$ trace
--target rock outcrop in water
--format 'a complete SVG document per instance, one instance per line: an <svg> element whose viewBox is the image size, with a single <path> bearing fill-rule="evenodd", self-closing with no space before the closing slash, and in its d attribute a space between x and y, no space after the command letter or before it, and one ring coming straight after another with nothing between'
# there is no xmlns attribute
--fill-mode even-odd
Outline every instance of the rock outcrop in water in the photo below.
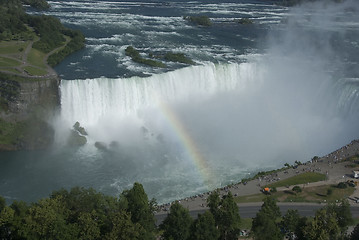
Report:
<svg viewBox="0 0 359 240"><path fill-rule="evenodd" d="M71 132L67 142L69 144L67 145L74 146L82 146L86 144L87 142L87 140L85 136L80 135L78 131L72 130L71 131Z"/></svg>
<svg viewBox="0 0 359 240"><path fill-rule="evenodd" d="M86 144L87 142L87 138L85 137L87 134L86 130L82 127L81 126L79 122L76 122L71 130L71 132L67 140L67 144L71 146L82 146Z"/></svg>
<svg viewBox="0 0 359 240"><path fill-rule="evenodd" d="M107 150L107 146L106 143L102 142L95 142L95 147L98 149L103 150Z"/></svg>
<svg viewBox="0 0 359 240"><path fill-rule="evenodd" d="M79 132L80 134L85 136L88 135L85 129L83 128L85 127L81 127L79 122L76 122L73 127L74 129L75 130Z"/></svg>

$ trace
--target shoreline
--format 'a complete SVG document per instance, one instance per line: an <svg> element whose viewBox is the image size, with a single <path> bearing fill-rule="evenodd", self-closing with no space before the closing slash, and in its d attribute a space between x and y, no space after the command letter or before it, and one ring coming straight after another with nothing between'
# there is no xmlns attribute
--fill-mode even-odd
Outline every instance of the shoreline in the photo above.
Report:
<svg viewBox="0 0 359 240"><path fill-rule="evenodd" d="M352 171L356 168L349 168L345 166L349 163L344 160L359 154L359 140L357 139L342 147L324 156L318 158L314 160L310 160L300 165L279 169L273 169L276 172L251 179L247 182L240 181L239 183L229 185L215 190L176 200L170 203L159 205L159 210L155 215L168 214L171 204L177 201L184 207L191 211L208 209L206 201L208 196L214 191L218 191L221 198L230 191L234 197L252 195L261 193L262 188L266 185L295 176L301 173L310 172L315 172L325 174L328 179L322 181L304 184L296 184L302 187L310 187L333 184L349 180L353 180ZM349 203L352 205L358 205L355 200L359 199L359 186L356 186L353 194L348 197ZM285 202L285 204L302 204L317 205L323 203L297 202L295 203ZM249 203L241 203L236 205L251 205L255 206L263 204L260 202L251 202ZM284 191L289 189L294 186L290 186L286 187L278 187L276 191ZM284 204L284 202L278 202L278 204Z"/></svg>

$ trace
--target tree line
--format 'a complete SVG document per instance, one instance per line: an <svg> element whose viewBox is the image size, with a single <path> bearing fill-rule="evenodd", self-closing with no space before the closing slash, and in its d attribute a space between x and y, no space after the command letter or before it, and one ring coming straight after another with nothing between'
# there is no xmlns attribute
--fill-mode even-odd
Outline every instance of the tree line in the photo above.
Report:
<svg viewBox="0 0 359 240"><path fill-rule="evenodd" d="M55 54L48 59L50 65L54 66L70 54L84 47L85 38L81 32L64 27L60 20L52 16L42 15L32 15L26 14L23 4L29 4L35 7L37 6L42 9L46 7L47 2L43 0L0 0L0 40L35 40L35 35L40 39L34 42L33 47L44 53L48 53L57 48L63 46L66 41L65 36L71 38L70 42L59 52Z"/></svg>
<svg viewBox="0 0 359 240"><path fill-rule="evenodd" d="M87 239L153 240L157 239L174 240L236 240L239 236L241 219L235 199L230 192L221 198L217 191L212 192L207 199L207 205L209 209L195 219L190 216L189 211L178 202L173 203L165 220L157 228L155 217L157 206L155 199L149 200L141 183L135 183L131 189L123 191L119 197L107 196L92 189L76 187L69 191L64 189L54 192L47 198L42 199L35 203L28 204L22 201L14 201L10 206L6 205L4 198L0 197L0 239ZM257 240L280 240L284 238L301 240L334 239L345 239L350 240L359 239L359 223L350 235L347 234L347 229L353 222L348 202L343 200L338 204L330 204L318 210L313 217L301 217L297 210L289 210L282 216L274 198L267 197L259 211L253 219L250 236Z"/></svg>
<svg viewBox="0 0 359 240"><path fill-rule="evenodd" d="M62 189L54 192L47 198L42 199L35 203L29 204L22 201L15 201L9 206L6 205L4 199L0 197L0 239L58 239L65 240L84 239L88 240L95 239L122 239L126 240L155 239L155 235L154 202L148 200L147 196L141 184L135 183L132 189L124 191L118 198L107 196L92 189L87 189L78 187L74 188L69 191Z"/></svg>

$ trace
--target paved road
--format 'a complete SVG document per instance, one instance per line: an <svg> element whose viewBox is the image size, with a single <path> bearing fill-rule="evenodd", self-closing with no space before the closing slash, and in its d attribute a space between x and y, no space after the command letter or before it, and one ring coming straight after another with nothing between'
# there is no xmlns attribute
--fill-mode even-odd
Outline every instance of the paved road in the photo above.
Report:
<svg viewBox="0 0 359 240"><path fill-rule="evenodd" d="M321 208L325 206L326 205L312 204L278 204L282 213L283 214L284 214L290 209L297 209L300 215L303 216L314 216L316 211ZM261 207L261 203L256 204L244 206L239 206L239 211L241 218L254 218L256 214L259 210ZM351 211L354 218L355 218L359 217L359 205L357 206L351 206ZM200 210L196 210L190 211L190 215L194 218L196 218L199 214L203 213L206 209L202 209ZM162 223L162 221L166 218L167 214L160 214L155 216L158 225Z"/></svg>

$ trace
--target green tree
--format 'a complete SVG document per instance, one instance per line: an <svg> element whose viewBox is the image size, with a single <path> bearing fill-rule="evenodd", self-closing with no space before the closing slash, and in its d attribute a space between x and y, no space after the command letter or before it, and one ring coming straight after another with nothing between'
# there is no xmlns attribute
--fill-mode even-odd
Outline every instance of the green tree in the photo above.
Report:
<svg viewBox="0 0 359 240"><path fill-rule="evenodd" d="M284 231L286 232L289 239L294 239L293 236L295 236L298 231L299 226L300 228L301 219L300 214L299 216L298 210L289 209L283 217L281 223L281 225Z"/></svg>
<svg viewBox="0 0 359 240"><path fill-rule="evenodd" d="M193 240L216 240L219 238L220 234L216 226L213 214L211 212L207 211L205 213L201 214L199 214L197 219L193 222L191 229L191 235L190 239Z"/></svg>
<svg viewBox="0 0 359 240"><path fill-rule="evenodd" d="M308 220L307 217L300 217L298 223L297 227L294 232L295 238L297 240L306 240L305 235L305 228L307 224Z"/></svg>
<svg viewBox="0 0 359 240"><path fill-rule="evenodd" d="M58 191L52 193L51 199L61 198L64 205L65 205L66 209L70 210L67 221L71 223L76 223L80 221L80 216L84 217L84 214L90 214L93 219L96 219L96 223L101 232L101 235L103 235L111 229L111 218L118 210L118 203L116 198L99 193L91 187L87 189L78 187L74 187L69 191L62 189Z"/></svg>
<svg viewBox="0 0 359 240"><path fill-rule="evenodd" d="M276 221L281 215L280 210L276 203L275 199L270 197L266 197L261 208L254 219L253 219L251 231L255 239L262 240L278 240L283 238L283 236L278 225Z"/></svg>
<svg viewBox="0 0 359 240"><path fill-rule="evenodd" d="M145 64L154 67L158 67L163 68L167 67L164 63L150 59L146 59L142 57L138 51L131 46L128 46L125 50L125 52L126 56L130 56L133 61L141 64Z"/></svg>
<svg viewBox="0 0 359 240"><path fill-rule="evenodd" d="M212 25L212 23L209 17L207 16L201 15L203 16L188 16L182 17L186 20L197 25L204 26L206 26L207 27Z"/></svg>
<svg viewBox="0 0 359 240"><path fill-rule="evenodd" d="M136 182L133 187L133 188L129 190L125 190L122 194L123 195L122 199L127 199L127 209L131 214L131 219L133 223L137 223L141 225L145 231L141 232L145 235L140 236L143 239L154 239L155 221L152 204L151 205L142 185Z"/></svg>
<svg viewBox="0 0 359 240"><path fill-rule="evenodd" d="M131 221L131 217L130 214L124 211L118 211L112 219L112 226L111 231L110 231L106 234L104 239L109 240L143 240L140 237L141 228L142 228L139 224L135 224Z"/></svg>
<svg viewBox="0 0 359 240"><path fill-rule="evenodd" d="M22 239L24 235L26 235L25 219L26 217L29 213L29 207L27 203L23 201L14 201L10 206L14 211L14 215L11 226L11 234L13 239Z"/></svg>
<svg viewBox="0 0 359 240"><path fill-rule="evenodd" d="M350 225L354 222L350 209L350 205L348 201L343 199L340 204L340 205L336 207L336 213L338 221L338 224L342 231L342 232L346 232L347 229L349 225Z"/></svg>
<svg viewBox="0 0 359 240"><path fill-rule="evenodd" d="M220 239L237 239L240 231L239 225L240 223L240 218L239 211L238 207L234 200L232 193L230 192L225 196L221 200L218 193L219 192L215 191L209 195L207 201L207 205L210 209L210 211L213 215L217 226L220 232Z"/></svg>
<svg viewBox="0 0 359 240"><path fill-rule="evenodd" d="M194 62L183 54L184 53L174 53L170 52L165 54L164 59L168 61L177 62L187 64L193 65L196 63Z"/></svg>
<svg viewBox="0 0 359 240"><path fill-rule="evenodd" d="M33 48L37 49L45 53L47 53L56 48L61 46L65 41L64 35L62 33L65 27L61 24L60 20L52 16L43 15L41 16L28 16L28 24L33 27L36 33L40 36L40 40L33 44Z"/></svg>
<svg viewBox="0 0 359 240"><path fill-rule="evenodd" d="M350 206L348 201L346 200L342 200L339 205L333 204L331 204L326 207L330 215L336 216L336 220L340 228L341 234L343 237L345 235L349 225L353 223L353 218L350 210Z"/></svg>
<svg viewBox="0 0 359 240"><path fill-rule="evenodd" d="M252 228L251 231L254 238L254 239L259 240L282 240L283 236L275 220L263 212L259 211L256 215L256 216L253 220Z"/></svg>
<svg viewBox="0 0 359 240"><path fill-rule="evenodd" d="M78 234L78 230L74 224L67 224L66 219L69 213L69 210L65 208L61 198L51 199L47 198L41 200L36 204L29 208L29 213L25 219L26 239L67 239L71 240L76 238Z"/></svg>
<svg viewBox="0 0 359 240"><path fill-rule="evenodd" d="M295 186L292 188L292 192L293 190L295 193L299 193L302 192L302 188L301 190L300 186Z"/></svg>
<svg viewBox="0 0 359 240"><path fill-rule="evenodd" d="M12 239L12 225L15 212L12 208L6 206L2 208L0 212L0 239Z"/></svg>
<svg viewBox="0 0 359 240"><path fill-rule="evenodd" d="M217 191L213 191L209 196L207 199L207 206L209 207L210 211L214 217L216 224L218 224L220 220L220 212L219 208L221 200L218 192Z"/></svg>
<svg viewBox="0 0 359 240"><path fill-rule="evenodd" d="M275 219L281 217L281 213L279 208L276 203L276 200L274 198L270 197L266 197L264 200L263 204L260 211L261 211L266 214L270 216Z"/></svg>
<svg viewBox="0 0 359 240"><path fill-rule="evenodd" d="M101 234L100 229L98 225L98 222L96 221L97 215L95 210L94 210L90 213L84 212L80 213L80 214L77 221L79 229L79 240L90 240L99 239Z"/></svg>
<svg viewBox="0 0 359 240"><path fill-rule="evenodd" d="M164 232L163 233L163 238L166 240L185 240L189 238L190 236L190 230L192 222L193 221L189 213L188 209L185 208L177 202L176 202L170 206L170 212L166 218L163 222L160 227Z"/></svg>
<svg viewBox="0 0 359 240"><path fill-rule="evenodd" d="M143 212L143 206L140 206L137 200L143 198L148 199L143 190L142 185L136 184L133 189L126 191L127 194L122 194L120 200L114 197L102 195L91 188L88 189L76 187L69 191L62 189L51 194L50 198L46 198L34 203L29 206L24 202L20 202L14 201L11 206L1 207L0 216L0 239L26 239L30 240L45 239L80 239L133 240L154 239L154 232L150 232L142 226L145 216L137 215L138 222L134 223L131 218L130 208L136 214L134 203L138 205L137 210ZM147 202L146 208L150 210L152 217L155 201Z"/></svg>
<svg viewBox="0 0 359 240"><path fill-rule="evenodd" d="M0 214L1 212L6 206L6 202L4 198L0 196Z"/></svg>
<svg viewBox="0 0 359 240"><path fill-rule="evenodd" d="M220 232L220 239L226 240L231 239L238 239L238 238L240 231L240 219L239 210L237 205L234 200L233 196L230 191L222 200L220 206L220 218L219 227L218 225Z"/></svg>
<svg viewBox="0 0 359 240"><path fill-rule="evenodd" d="M322 208L317 211L313 220L312 221L308 223L304 229L304 235L305 239L310 240L318 240L335 239L339 236L340 230L340 228L337 221L335 212L328 210L328 208Z"/></svg>
<svg viewBox="0 0 359 240"><path fill-rule="evenodd" d="M45 10L49 8L50 8L50 6L47 2L46 0L20 0L25 4L31 5L30 6L40 10Z"/></svg>

